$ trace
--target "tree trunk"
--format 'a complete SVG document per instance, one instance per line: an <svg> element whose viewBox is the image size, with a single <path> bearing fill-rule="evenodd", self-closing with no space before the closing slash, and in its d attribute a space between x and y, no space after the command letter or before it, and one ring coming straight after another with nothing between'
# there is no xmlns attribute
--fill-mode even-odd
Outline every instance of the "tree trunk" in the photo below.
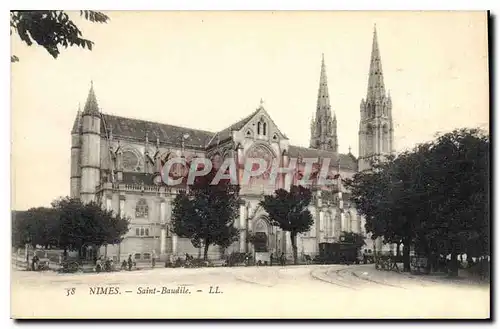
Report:
<svg viewBox="0 0 500 329"><path fill-rule="evenodd" d="M204 258L203 258L206 262L208 258L206 257L208 257L207 254L208 256L209 243L207 239L204 243Z"/></svg>
<svg viewBox="0 0 500 329"><path fill-rule="evenodd" d="M426 251L427 263L426 268L426 272L429 273L432 271L433 265L432 267L433 261L433 254L427 247Z"/></svg>
<svg viewBox="0 0 500 329"><path fill-rule="evenodd" d="M411 271L410 262L410 246L409 239L405 239L404 241L403 239L403 263L404 263L403 267L403 271L405 272L409 272Z"/></svg>
<svg viewBox="0 0 500 329"><path fill-rule="evenodd" d="M294 232L290 232L291 243L292 247L294 263L294 265L297 265L298 261L297 252L296 237L298 235Z"/></svg>
<svg viewBox="0 0 500 329"><path fill-rule="evenodd" d="M396 249L397 247L396 252L396 257L400 257L400 249L401 243L399 242L397 243L396 244Z"/></svg>
<svg viewBox="0 0 500 329"><path fill-rule="evenodd" d="M456 252L452 252L451 255L451 257L448 268L448 272L450 276L458 276L458 263L457 259L458 255Z"/></svg>
<svg viewBox="0 0 500 329"><path fill-rule="evenodd" d="M472 267L473 266L473 262L472 255L469 253L467 253L467 261L468 267Z"/></svg>

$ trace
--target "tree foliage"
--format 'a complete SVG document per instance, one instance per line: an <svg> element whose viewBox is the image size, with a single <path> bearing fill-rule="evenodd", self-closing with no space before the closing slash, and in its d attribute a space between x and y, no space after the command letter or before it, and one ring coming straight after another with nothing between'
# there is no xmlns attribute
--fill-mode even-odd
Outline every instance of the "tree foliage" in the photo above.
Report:
<svg viewBox="0 0 500 329"><path fill-rule="evenodd" d="M218 184L214 185L210 184L216 173L217 172L213 171L205 176L197 177L194 182L189 188L188 192L180 192L174 200L172 214L172 226L171 231L180 237L189 239L195 248L204 248L204 260L207 260L208 249L210 245L215 245L226 248L236 241L238 236L238 231L234 226L234 222L238 215L239 205L240 201L239 194L239 186L230 184L229 180L221 180Z"/></svg>
<svg viewBox="0 0 500 329"><path fill-rule="evenodd" d="M53 58L57 58L60 53L60 46L65 48L75 46L85 48L92 50L94 43L82 36L82 32L70 18L67 12L59 10L46 11L10 11L10 33L16 33L23 42L30 46L35 43L45 49ZM108 23L109 17L101 12L86 10L81 10L80 16L89 21L95 23ZM11 56L11 62L19 61L18 56Z"/></svg>
<svg viewBox="0 0 500 329"><path fill-rule="evenodd" d="M290 232L291 243L293 251L294 263L297 264L297 249L296 238L299 233L307 232L313 224L312 216L308 208L311 202L312 198L311 190L301 186L291 186L290 191L283 189L279 189L275 191L274 195L266 195L260 204L269 215L271 225L279 227L284 231Z"/></svg>
<svg viewBox="0 0 500 329"><path fill-rule="evenodd" d="M101 205L95 202L83 204L79 199L64 198L53 202L53 208L57 211L59 218L60 231L59 240L59 246L64 249L71 250L79 250L85 246L93 246L98 247L109 244L115 244L120 242L129 229L129 221L113 213L113 211L103 209Z"/></svg>
<svg viewBox="0 0 500 329"><path fill-rule="evenodd" d="M78 199L63 198L52 202L52 208L33 208L23 212L16 212L14 215L12 231L12 244L16 247L20 247L27 243L33 246L52 247L68 250L79 250L85 246L99 247L103 245L119 243L129 229L129 221L116 215L111 211L105 210L97 203L84 204Z"/></svg>
<svg viewBox="0 0 500 329"><path fill-rule="evenodd" d="M345 181L353 196L353 201L359 213L366 217L366 231L372 233L374 237L383 236L386 241L396 243L403 242L405 249L405 269L409 271L409 245L415 246L416 251L428 254L451 255L454 261L457 254L466 253L477 255L485 255L489 253L489 140L487 135L476 129L460 129L438 136L434 141L419 145L413 149L383 162L374 163L372 170L358 173L352 178Z"/></svg>
<svg viewBox="0 0 500 329"><path fill-rule="evenodd" d="M18 248L23 247L28 244L35 248L38 245L42 246L46 248L51 247L57 247L57 237L59 233L58 220L56 212L51 208L37 207L39 208L32 208L26 211L20 212L16 212L13 214L12 231L12 246Z"/></svg>

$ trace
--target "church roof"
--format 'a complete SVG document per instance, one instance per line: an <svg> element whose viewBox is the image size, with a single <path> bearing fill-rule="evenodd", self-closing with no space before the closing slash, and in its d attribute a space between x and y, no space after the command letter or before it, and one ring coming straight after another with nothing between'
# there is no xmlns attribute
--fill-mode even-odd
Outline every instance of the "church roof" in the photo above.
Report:
<svg viewBox="0 0 500 329"><path fill-rule="evenodd" d="M109 130L111 127L113 136L117 136L121 137L130 138L141 141L145 140L146 133L147 131L150 137L157 134L160 141L162 143L177 145L181 145L182 141L182 136L187 133L190 137L184 141L186 147L199 148L204 149L207 143L211 140L215 133L206 131L154 122L137 119L128 118L106 114L102 114L103 121L101 120L102 127L101 131Z"/></svg>
<svg viewBox="0 0 500 329"><path fill-rule="evenodd" d="M143 120L123 117L107 114L102 114L101 127L101 132L112 130L113 136L131 139L138 141L144 141L147 131L150 137L157 134L161 144L162 143L179 146L182 142L182 136L187 133L190 137L184 141L187 148L203 149L204 150L208 147L217 145L217 142L222 142L231 138L231 131L240 129L249 122L259 109L258 109L248 116L218 133L183 127ZM337 154L330 151L290 145L288 152L289 156L294 157L310 157L331 158L331 164L336 166L339 158L341 169L357 171L357 159L351 154Z"/></svg>
<svg viewBox="0 0 500 329"><path fill-rule="evenodd" d="M260 109L256 109L256 110L246 117L226 128L215 134L207 147L215 146L218 142L222 142L227 140L231 138L232 136L232 131L237 131L243 128L255 115Z"/></svg>
<svg viewBox="0 0 500 329"><path fill-rule="evenodd" d="M337 154L333 152L329 151L290 145L288 153L290 157L296 157L300 156L303 158L313 158L317 157L322 158L330 158L330 165L337 165L338 158L340 160L340 165L341 169L345 169L355 171L357 171L357 162L355 158L352 154Z"/></svg>

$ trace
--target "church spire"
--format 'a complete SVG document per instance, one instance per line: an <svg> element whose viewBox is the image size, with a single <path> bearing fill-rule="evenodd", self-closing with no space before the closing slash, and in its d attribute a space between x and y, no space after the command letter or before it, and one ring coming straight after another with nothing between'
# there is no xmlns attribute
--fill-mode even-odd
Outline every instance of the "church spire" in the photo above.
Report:
<svg viewBox="0 0 500 329"><path fill-rule="evenodd" d="M390 94L386 94L382 68L380 52L378 43L376 26L374 26L368 85L366 99L362 99L360 106L359 149L358 167L361 171L371 168L371 161L377 159L382 160L387 155L393 153L393 132L392 107L392 102L390 98Z"/></svg>
<svg viewBox="0 0 500 329"><path fill-rule="evenodd" d="M377 35L376 25L374 25L371 58L370 62L369 81L368 79L367 101L380 100L385 96L385 89L381 59L380 52L378 44Z"/></svg>
<svg viewBox="0 0 500 329"><path fill-rule="evenodd" d="M321 68L317 102L316 113L314 120L311 123L311 134L310 147L318 149L328 150L330 151L337 152L338 146L336 130L337 132L337 124L336 117L332 117L330 102L329 98L328 85L326 71L326 67L324 58L324 54L322 54Z"/></svg>
<svg viewBox="0 0 500 329"><path fill-rule="evenodd" d="M321 70L320 77L316 113L316 118L327 117L331 117L330 106L328 87L325 62L324 59L324 54L322 54Z"/></svg>
<svg viewBox="0 0 500 329"><path fill-rule="evenodd" d="M98 114L99 112L99 108L93 86L93 81L91 81L91 85L87 99L84 108L84 113Z"/></svg>

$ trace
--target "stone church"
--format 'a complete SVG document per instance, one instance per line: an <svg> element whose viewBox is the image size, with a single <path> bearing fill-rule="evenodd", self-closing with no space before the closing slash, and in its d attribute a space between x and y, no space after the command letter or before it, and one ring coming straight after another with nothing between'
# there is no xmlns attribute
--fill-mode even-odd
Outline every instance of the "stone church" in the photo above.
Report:
<svg viewBox="0 0 500 329"><path fill-rule="evenodd" d="M168 186L154 180L164 163L170 158L182 156L188 159L203 156L217 162L231 156L240 166L248 158L260 158L286 165L290 159L298 159L298 169L304 168L303 158L330 159L330 172L343 178L352 177L357 171L369 169L370 159L393 152L393 128L391 99L385 89L376 30L374 30L367 93L360 103L359 158L350 153L342 154L338 152L337 119L330 102L325 62L322 58L316 111L310 127L311 135L309 147L291 145L285 134L276 126L271 117L272 109L265 109L262 102L256 110L243 119L217 133L101 113L93 86L91 86L83 111L78 111L71 133L71 196L86 202L93 200L101 202L103 206L131 219L130 230L120 244L108 246L99 252L120 261L131 255L137 262L150 261L152 257L163 259L171 256L198 255L199 250L194 248L188 239L178 237L170 231L172 202L179 190L186 189L186 185ZM283 253L291 258L292 250L288 233L270 225L267 215L258 204L264 194L272 194L276 188L286 188L298 182L298 177L292 176L271 186L261 177L256 177L240 189L242 201L239 211L239 220L234 223L240 231L239 240L224 251L210 245L208 258L216 259L233 251L254 252L254 247L248 240L249 235L256 234L267 236L267 244L259 255ZM319 252L319 243L339 241L342 231L365 234L363 217L359 216L349 199L348 192L337 179L337 185L324 187L313 186L314 196L310 208L314 221L310 231L297 236L298 256L309 255L313 257ZM367 237L365 251L382 250L381 240L374 243Z"/></svg>

